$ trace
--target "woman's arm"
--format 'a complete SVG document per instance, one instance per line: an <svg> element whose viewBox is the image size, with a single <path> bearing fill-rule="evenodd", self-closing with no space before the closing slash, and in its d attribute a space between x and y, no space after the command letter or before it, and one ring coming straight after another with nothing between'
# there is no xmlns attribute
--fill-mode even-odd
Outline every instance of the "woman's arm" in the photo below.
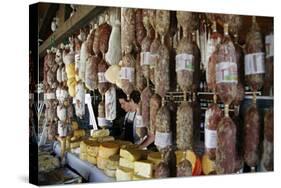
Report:
<svg viewBox="0 0 281 188"><path fill-rule="evenodd" d="M140 149L141 149L145 148L150 145L150 144L154 142L155 137L154 134L153 134L149 132L148 133L148 134L144 141L137 147Z"/></svg>

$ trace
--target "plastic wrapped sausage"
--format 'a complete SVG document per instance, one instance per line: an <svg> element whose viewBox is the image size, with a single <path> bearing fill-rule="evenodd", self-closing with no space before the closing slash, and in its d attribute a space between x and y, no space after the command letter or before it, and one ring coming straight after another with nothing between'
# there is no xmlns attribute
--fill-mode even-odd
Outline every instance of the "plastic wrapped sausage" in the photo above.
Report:
<svg viewBox="0 0 281 188"><path fill-rule="evenodd" d="M136 25L135 20L136 22L135 15L135 10L131 8L121 8L121 44L122 54L128 54L132 52L136 38L135 37L135 27Z"/></svg>

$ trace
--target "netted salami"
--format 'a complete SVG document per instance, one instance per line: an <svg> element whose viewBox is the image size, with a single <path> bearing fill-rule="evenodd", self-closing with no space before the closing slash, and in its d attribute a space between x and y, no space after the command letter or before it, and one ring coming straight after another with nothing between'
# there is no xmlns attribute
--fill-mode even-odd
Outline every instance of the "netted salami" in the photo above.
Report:
<svg viewBox="0 0 281 188"><path fill-rule="evenodd" d="M108 65L104 59L103 59L99 62L98 67L98 89L101 95L104 95L106 91L110 88L110 83L106 80L105 75L105 73L109 66Z"/></svg>
<svg viewBox="0 0 281 188"><path fill-rule="evenodd" d="M151 98L150 97L149 105L150 109L148 110L150 111L149 114L150 117L149 122L150 120L149 127L149 131L153 134L155 135L156 125L156 117L157 113L161 106L161 97L157 94L153 94Z"/></svg>
<svg viewBox="0 0 281 188"><path fill-rule="evenodd" d="M143 39L144 39L146 35L146 31L145 27L143 23L143 11L145 10L140 9L136 9L135 13L135 17L136 21L135 19L136 29L136 41L139 46L141 44Z"/></svg>
<svg viewBox="0 0 281 188"><path fill-rule="evenodd" d="M220 97L224 104L228 104L229 105L234 99L236 95L237 83L238 83L237 72L237 65L235 48L228 33L228 26L226 23L224 26L224 37L222 42L219 46L217 57L216 72L216 89Z"/></svg>
<svg viewBox="0 0 281 188"><path fill-rule="evenodd" d="M93 48L92 46L94 54L96 54L96 55L100 53L99 42L100 35L99 28L97 24L94 25L94 32L95 30L94 35Z"/></svg>
<svg viewBox="0 0 281 188"><path fill-rule="evenodd" d="M245 74L245 80L251 87L253 91L255 91L259 90L263 86L265 69L264 60L263 41L259 26L258 25L255 17L253 17L252 24L252 25L249 32L246 37L245 46L245 70L244 68Z"/></svg>
<svg viewBox="0 0 281 188"><path fill-rule="evenodd" d="M121 8L121 42L122 54L127 54L132 52L134 46L135 38L135 28L136 24L135 23L136 19L135 18L135 10L131 8Z"/></svg>
<svg viewBox="0 0 281 188"><path fill-rule="evenodd" d="M154 35L154 31L151 26L149 27L147 27L147 33L146 37L142 40L141 45L140 62L142 68L142 72L144 76L147 80L149 80L150 66L150 50L151 44L153 40Z"/></svg>
<svg viewBox="0 0 281 188"><path fill-rule="evenodd" d="M183 156L184 158L185 159L181 161L177 166L177 177L181 177L192 176L192 165L188 159L187 161L186 153L188 152L184 152Z"/></svg>
<svg viewBox="0 0 281 188"><path fill-rule="evenodd" d="M98 33L99 31L99 47L100 51L104 54L108 51L109 40L112 28L107 22L108 22L108 15L106 15L105 22L99 26Z"/></svg>
<svg viewBox="0 0 281 188"><path fill-rule="evenodd" d="M274 59L274 37L273 32L265 37L265 47L266 51L265 66L265 77L264 90L264 94L266 95L270 95L271 93L271 88L273 94L273 81L274 73L273 69Z"/></svg>
<svg viewBox="0 0 281 188"><path fill-rule="evenodd" d="M87 88L93 91L98 88L98 65L101 60L102 60L100 55L94 55L90 57L89 57L87 62L86 65L85 80L85 84Z"/></svg>
<svg viewBox="0 0 281 188"><path fill-rule="evenodd" d="M150 116L150 110L149 101L153 93L152 92L150 88L148 87L147 87L142 91L141 96L141 113L143 122L143 126L147 127L151 127L149 125L150 118L149 114Z"/></svg>
<svg viewBox="0 0 281 188"><path fill-rule="evenodd" d="M178 106L177 117L177 130L176 134L177 140L177 148L181 150L185 150L189 149L192 150L193 148L193 112L191 104L187 101L183 101L179 107Z"/></svg>

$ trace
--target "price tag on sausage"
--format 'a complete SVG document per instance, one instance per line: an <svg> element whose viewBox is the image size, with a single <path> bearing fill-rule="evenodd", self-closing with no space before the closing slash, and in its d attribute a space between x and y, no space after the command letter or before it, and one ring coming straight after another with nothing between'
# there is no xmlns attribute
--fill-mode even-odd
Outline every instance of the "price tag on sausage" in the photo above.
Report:
<svg viewBox="0 0 281 188"><path fill-rule="evenodd" d="M237 70L237 64L233 62L222 62L217 64L216 65L216 83L238 83Z"/></svg>
<svg viewBox="0 0 281 188"><path fill-rule="evenodd" d="M131 67L122 67L120 71L120 78L122 79L129 80L129 82L133 82L134 80L134 75L135 69Z"/></svg>
<svg viewBox="0 0 281 188"><path fill-rule="evenodd" d="M172 137L171 132L160 132L156 131L155 140L155 145L161 148L164 148L168 146L172 145Z"/></svg>
<svg viewBox="0 0 281 188"><path fill-rule="evenodd" d="M140 55L140 62L141 66L146 65L150 65L150 52L141 52Z"/></svg>
<svg viewBox="0 0 281 188"><path fill-rule="evenodd" d="M105 76L105 73L103 72L99 72L98 75L98 83L107 83L108 82Z"/></svg>
<svg viewBox="0 0 281 188"><path fill-rule="evenodd" d="M205 132L204 130L205 136L205 147L211 149L216 148L217 146L217 132L216 130L212 130L205 128Z"/></svg>
<svg viewBox="0 0 281 188"><path fill-rule="evenodd" d="M258 53L254 53L245 55L245 75L260 74L266 73L265 72L264 55L263 51Z"/></svg>
<svg viewBox="0 0 281 188"><path fill-rule="evenodd" d="M194 71L193 60L193 56L192 54L188 54L184 53L185 54L180 54L176 56L176 71L186 70L190 71Z"/></svg>

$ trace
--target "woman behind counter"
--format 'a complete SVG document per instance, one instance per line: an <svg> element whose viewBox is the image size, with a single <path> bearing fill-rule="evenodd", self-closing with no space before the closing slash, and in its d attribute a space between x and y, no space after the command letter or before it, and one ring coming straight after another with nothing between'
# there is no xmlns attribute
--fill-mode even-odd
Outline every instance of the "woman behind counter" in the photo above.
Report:
<svg viewBox="0 0 281 188"><path fill-rule="evenodd" d="M130 95L130 100L127 100L127 95L124 93L122 91L118 97L118 99L122 109L126 112L122 129L121 139L125 140L130 141L135 144L138 144L140 149L143 149L147 147L153 149L154 135L149 133L150 132L145 130L146 134L143 139L138 136L136 127L137 123L137 117L136 119L138 108L139 110L140 97L140 93L137 91L133 91Z"/></svg>

